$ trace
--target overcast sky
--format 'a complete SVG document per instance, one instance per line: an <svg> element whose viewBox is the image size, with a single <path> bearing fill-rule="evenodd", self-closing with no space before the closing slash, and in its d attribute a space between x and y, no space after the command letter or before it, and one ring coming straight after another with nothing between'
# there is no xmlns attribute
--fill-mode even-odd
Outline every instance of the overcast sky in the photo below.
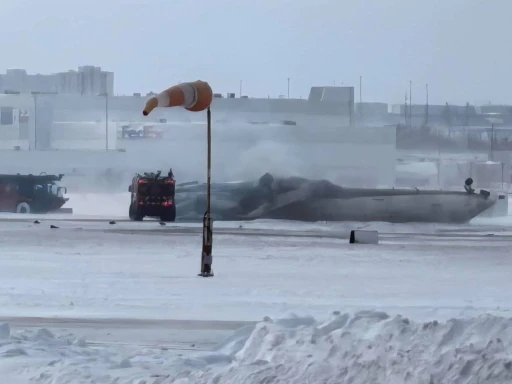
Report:
<svg viewBox="0 0 512 384"><path fill-rule="evenodd" d="M287 77L290 77L290 97L307 97L311 85L354 85L359 98L359 76L363 75L363 101L402 102L411 79L413 83L412 102L424 103L425 83L429 84L431 103L458 103L473 102L512 103L512 26L512 0L194 0L86 0L6 0L1 3L0 44L0 72L7 68L25 68L31 73L48 73L69 70L88 63L115 72L115 92L119 94L158 91L177 82L201 79L209 81L216 92L239 92L239 82L243 79L243 93L255 97L287 95Z"/></svg>

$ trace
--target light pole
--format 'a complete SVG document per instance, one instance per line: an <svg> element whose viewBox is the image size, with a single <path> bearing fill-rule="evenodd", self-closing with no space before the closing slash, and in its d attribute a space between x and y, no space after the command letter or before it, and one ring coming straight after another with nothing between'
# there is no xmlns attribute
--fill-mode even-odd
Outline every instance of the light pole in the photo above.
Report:
<svg viewBox="0 0 512 384"><path fill-rule="evenodd" d="M429 120L429 93L428 84L426 84L426 103L425 120L425 125L428 126Z"/></svg>
<svg viewBox="0 0 512 384"><path fill-rule="evenodd" d="M410 80L409 83L409 96L410 114L409 112L410 127L412 127L413 121L413 113L412 96L412 80Z"/></svg>
<svg viewBox="0 0 512 384"><path fill-rule="evenodd" d="M359 109L360 107L359 113L361 121L363 120L363 113L362 96L362 76L360 76L359 81L359 104L360 102Z"/></svg>

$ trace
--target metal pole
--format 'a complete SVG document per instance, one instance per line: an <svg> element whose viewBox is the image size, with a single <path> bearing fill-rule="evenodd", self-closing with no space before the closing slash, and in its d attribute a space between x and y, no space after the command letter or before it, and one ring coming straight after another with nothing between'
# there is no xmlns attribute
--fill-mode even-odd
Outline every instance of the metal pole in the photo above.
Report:
<svg viewBox="0 0 512 384"><path fill-rule="evenodd" d="M441 161L441 156L440 158L441 150L441 142L440 129L441 128L437 127L438 149L438 158L437 163L438 161L437 178L438 186L441 190L441 183L440 185L441 179L440 180Z"/></svg>
<svg viewBox="0 0 512 384"><path fill-rule="evenodd" d="M425 121L425 125L428 125L429 119L429 93L428 84L426 84L426 106Z"/></svg>
<svg viewBox="0 0 512 384"><path fill-rule="evenodd" d="M208 106L207 113L207 213L209 217L211 214L211 110Z"/></svg>
<svg viewBox="0 0 512 384"><path fill-rule="evenodd" d="M37 150L37 94L33 93L34 99L34 150Z"/></svg>
<svg viewBox="0 0 512 384"><path fill-rule="evenodd" d="M106 137L106 150L108 153L109 147L109 125L108 121L109 117L108 112L109 107L108 106L108 93L106 93L105 96L105 117L106 121L105 123L105 127L106 133L105 131Z"/></svg>
<svg viewBox="0 0 512 384"><path fill-rule="evenodd" d="M501 178L502 192L504 189L504 173L505 163L503 162L501 162Z"/></svg>
<svg viewBox="0 0 512 384"><path fill-rule="evenodd" d="M359 105L360 111L360 117L362 121L363 115L362 97L362 76L360 76L359 83L359 91L360 107Z"/></svg>
<svg viewBox="0 0 512 384"><path fill-rule="evenodd" d="M412 127L413 120L412 117L413 113L412 94L412 82L410 79L409 95L409 99L410 111L409 115L410 125Z"/></svg>
<svg viewBox="0 0 512 384"><path fill-rule="evenodd" d="M404 104L404 124L407 128L408 124L408 96L406 91L405 95Z"/></svg>
<svg viewBox="0 0 512 384"><path fill-rule="evenodd" d="M213 276L213 271L211 267L212 263L212 247L213 239L211 211L211 110L208 106L207 113L207 207L203 219L203 236L201 260L201 271L199 276L208 277Z"/></svg>
<svg viewBox="0 0 512 384"><path fill-rule="evenodd" d="M491 134L490 151L490 161L494 161L494 143L495 135L494 124L492 124L491 129Z"/></svg>

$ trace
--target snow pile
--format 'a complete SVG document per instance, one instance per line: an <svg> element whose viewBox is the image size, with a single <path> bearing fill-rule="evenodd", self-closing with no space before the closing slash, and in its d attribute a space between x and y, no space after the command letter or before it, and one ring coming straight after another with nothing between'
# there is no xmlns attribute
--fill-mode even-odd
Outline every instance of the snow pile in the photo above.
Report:
<svg viewBox="0 0 512 384"><path fill-rule="evenodd" d="M110 382L110 370L129 367L130 363L126 359L121 357L114 351L107 349L93 349L89 347L85 340L68 335L64 336L56 336L47 329L43 329L13 332L7 323L1 323L0 328L0 376L3 382L12 384L25 383L47 383L58 384L95 382L88 379L106 383Z"/></svg>
<svg viewBox="0 0 512 384"><path fill-rule="evenodd" d="M335 313L329 321L320 324L311 318L292 318L274 321L270 319L258 324L252 332L243 331L223 345L216 357L210 355L204 360L225 362L223 369L210 369L179 376L180 380L168 382L181 384L202 382L227 383L350 383L355 384L384 383L499 383L512 382L512 320L487 315L465 320L453 319L443 324L436 322L418 324L400 316L392 318L383 312L363 311L352 315Z"/></svg>
<svg viewBox="0 0 512 384"><path fill-rule="evenodd" d="M239 384L268 383L350 383L354 384L449 383L501 383L512 382L512 320L486 315L471 319L452 319L445 323L431 322L420 324L399 316L391 317L382 312L362 311L354 314L334 313L329 321L320 323L309 317L292 316L286 319L274 320L266 317L262 323L240 329L214 351L193 356L177 356L164 348L158 351L141 348L129 354L107 347L90 347L84 340L73 341L56 337L44 330L20 335L9 335L8 327L0 327L0 377L13 384L21 382L63 384L72 383L123 383L152 384L235 383ZM12 361L17 355L25 358L14 371Z"/></svg>

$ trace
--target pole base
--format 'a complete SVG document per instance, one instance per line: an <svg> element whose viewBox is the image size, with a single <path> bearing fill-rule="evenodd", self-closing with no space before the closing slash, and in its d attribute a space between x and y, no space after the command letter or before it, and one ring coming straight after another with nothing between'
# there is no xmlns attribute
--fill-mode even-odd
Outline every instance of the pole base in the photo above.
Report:
<svg viewBox="0 0 512 384"><path fill-rule="evenodd" d="M213 240L212 221L208 210L203 217L203 238L201 258L201 267L200 272L197 276L208 277L213 277L212 262L212 246Z"/></svg>

